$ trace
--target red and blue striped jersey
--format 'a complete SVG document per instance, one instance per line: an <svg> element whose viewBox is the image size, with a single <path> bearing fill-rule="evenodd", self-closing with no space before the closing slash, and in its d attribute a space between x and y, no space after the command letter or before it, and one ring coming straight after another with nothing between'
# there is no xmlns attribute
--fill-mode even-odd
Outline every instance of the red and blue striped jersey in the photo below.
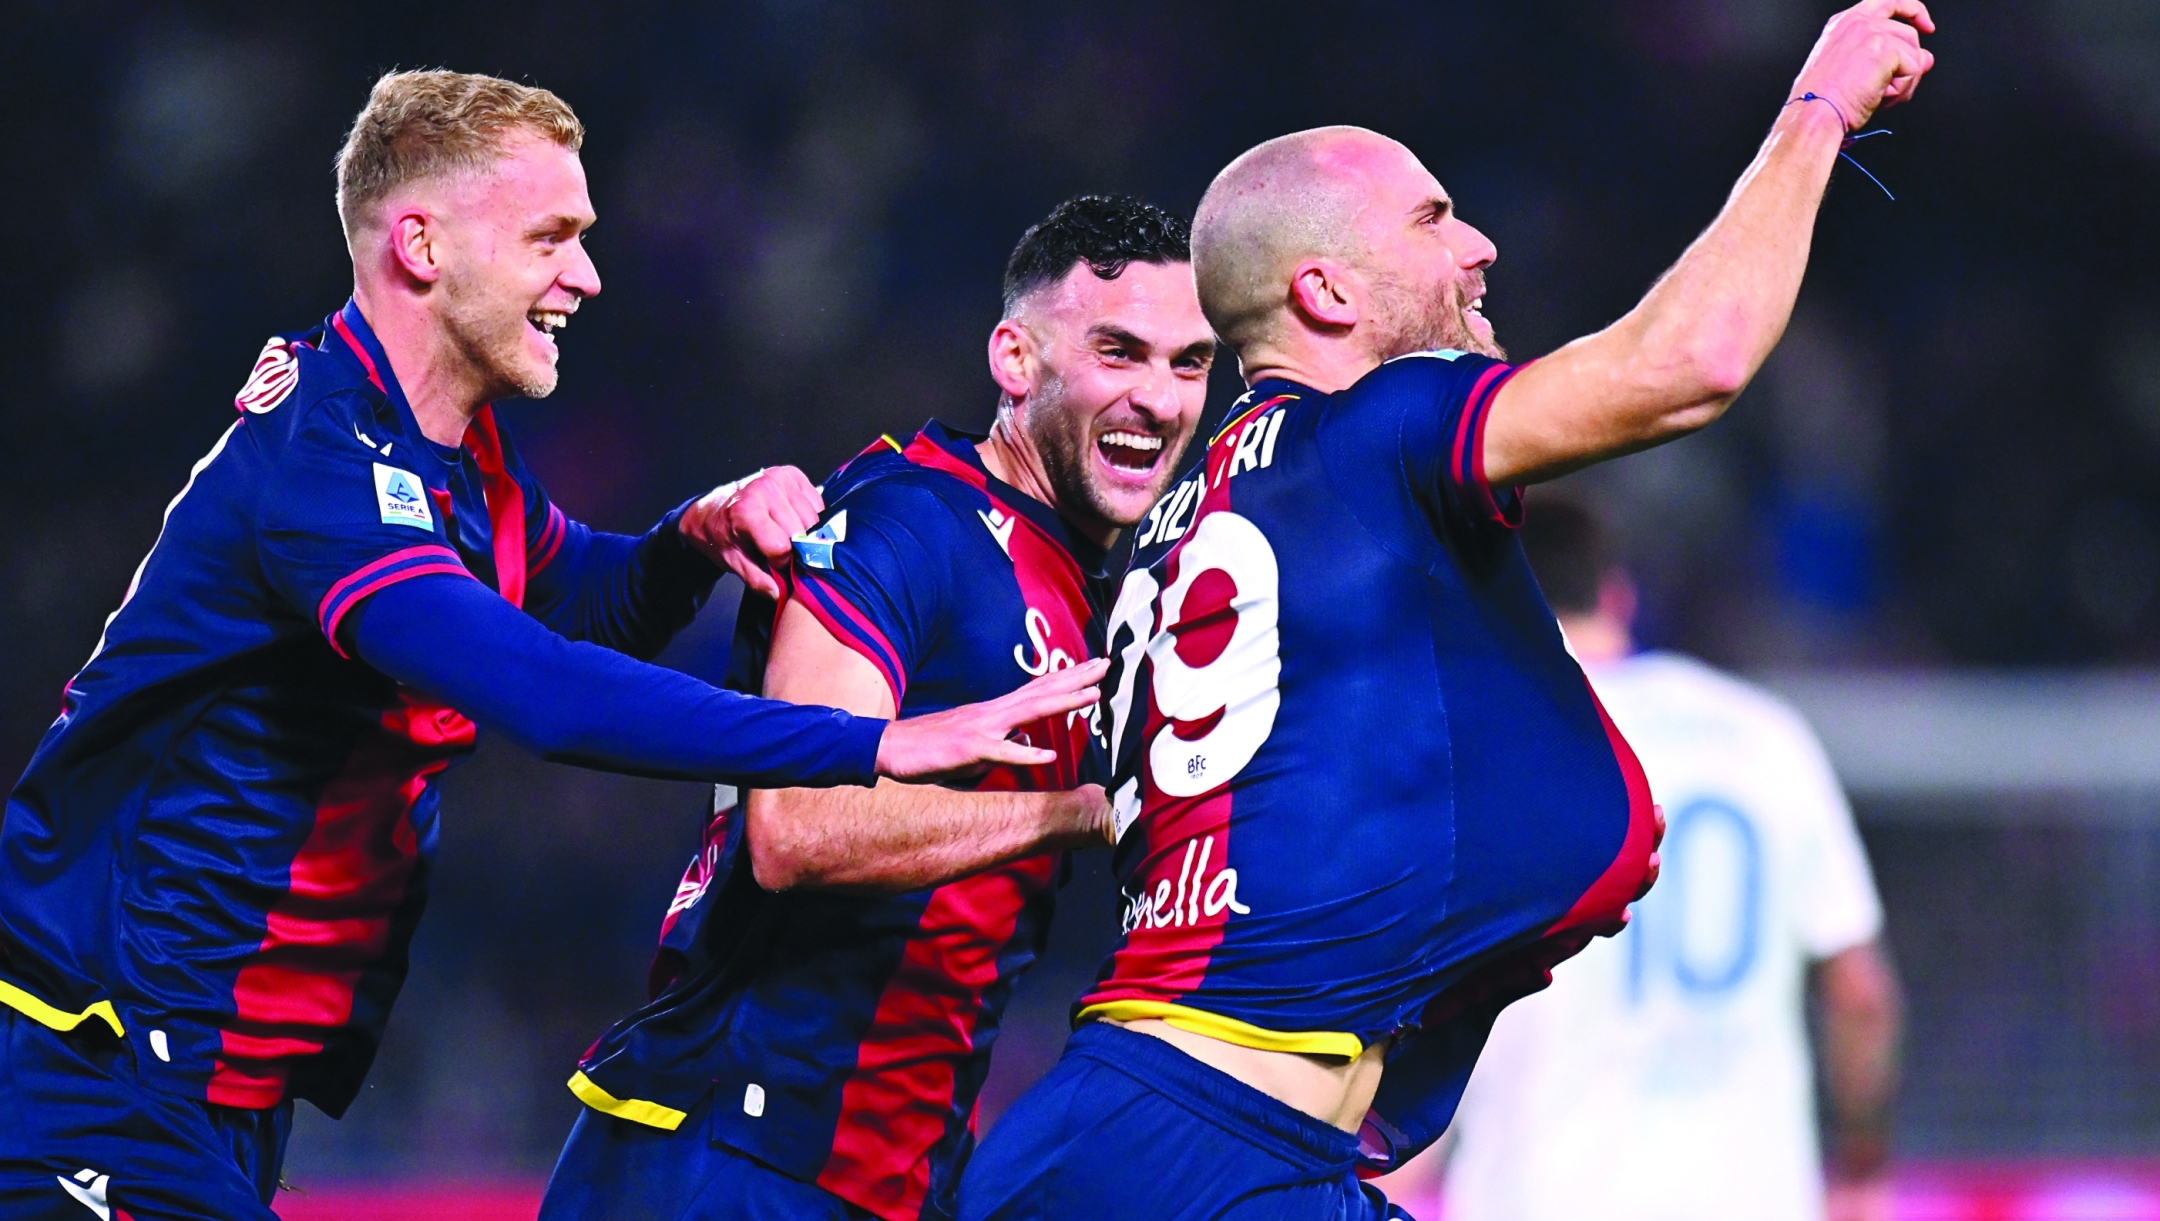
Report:
<svg viewBox="0 0 2160 1221"><path fill-rule="evenodd" d="M972 1115L1011 988L1044 947L1063 862L1054 855L1023 860L897 898L759 888L733 811L718 810L665 922L650 1004L611 1028L586 1055L571 1088L597 1110L671 1129L710 1091L714 1099L711 1137L891 1221L950 1215L960 1169L973 1146ZM1101 549L1075 534L1050 508L988 475L970 439L932 423L905 446L881 439L826 482L823 526L799 547L787 593L886 678L903 719L1003 695L1036 676L1098 654ZM1053 766L991 771L979 789L1062 790L1101 775L1090 716L1078 713L1027 727L1029 739L1059 751ZM760 690L774 606L749 601L741 614L731 686Z"/></svg>
<svg viewBox="0 0 2160 1221"><path fill-rule="evenodd" d="M1352 1056L1379 1039L1394 1039L1383 1089L1428 1077L1432 1055L1467 1072L1492 1009L1528 989L1594 931L1613 931L1646 875L1653 816L1640 770L1570 656L1513 533L1519 495L1489 486L1480 467L1485 416L1513 368L1484 357L1441 351L1392 360L1335 395L1284 381L1262 381L1240 402L1199 470L1165 496L1138 530L1136 555L1107 624L1113 668L1105 682L1119 839L1114 865L1123 893L1123 939L1075 1010L1077 1020L1153 1018L1260 1049ZM1405 1114L1428 1114L1434 1085L1412 1098Z"/></svg>
<svg viewBox="0 0 2160 1221"><path fill-rule="evenodd" d="M131 1043L145 1083L220 1104L260 1108L301 1096L336 1117L357 1093L407 969L407 948L424 903L437 834L437 778L475 744L474 724L350 656L355 609L385 588L423 576L476 578L563 635L595 635L579 583L597 536L556 509L484 407L458 449L436 446L422 434L384 353L358 308L350 302L314 332L269 341L236 401L240 415L194 468L90 660L66 687L62 709L9 798L0 840L0 1000L57 1029L100 1020ZM678 621L648 632L657 648ZM699 559L707 591L718 570Z"/></svg>

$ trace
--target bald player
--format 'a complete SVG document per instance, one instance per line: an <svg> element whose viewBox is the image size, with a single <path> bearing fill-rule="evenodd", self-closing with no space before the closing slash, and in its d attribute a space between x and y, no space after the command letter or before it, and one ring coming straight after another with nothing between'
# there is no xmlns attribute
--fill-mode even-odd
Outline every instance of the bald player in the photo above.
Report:
<svg viewBox="0 0 2160 1221"><path fill-rule="evenodd" d="M1679 437L1717 419L1779 341L1804 274L1814 219L1843 139L1883 105L1908 99L1933 62L1918 38L1935 27L1919 0L1867 0L1830 21L1759 152L1717 219L1629 315L1531 365L1508 365L1480 308L1495 247L1460 218L1434 176L1402 145L1360 128L1323 128L1264 143L1223 170L1200 203L1192 243L1202 307L1252 387L1192 478L1173 488L1136 530L1136 553L1110 620L1105 694L1124 937L1074 1011L1076 1030L1061 1061L991 1132L962 1180L961 1218L1360 1218L1402 1215L1360 1179L1424 1149L1446 1129L1495 1016L1596 935L1612 933L1655 875L1658 826L1641 768L1570 657L1516 538L1523 486Z"/></svg>

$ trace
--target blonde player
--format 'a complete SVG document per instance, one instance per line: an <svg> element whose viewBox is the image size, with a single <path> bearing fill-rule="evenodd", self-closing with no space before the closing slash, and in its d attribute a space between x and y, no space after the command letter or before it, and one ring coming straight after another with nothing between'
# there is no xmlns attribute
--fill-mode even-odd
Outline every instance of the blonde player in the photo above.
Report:
<svg viewBox="0 0 2160 1221"><path fill-rule="evenodd" d="M1881 909L1847 803L1812 732L1793 710L1763 691L1681 654L1632 651L1633 586L1606 558L1597 521L1580 505L1546 495L1530 503L1523 543L1571 644L1606 707L1639 756L1668 821L1661 883L1636 907L1630 928L1555 969L1553 986L1502 1013L1460 1108L1444 1188L1448 1221L1806 1221L1889 1218L1886 1129L1895 1080L1899 995L1880 943ZM1820 990L1831 1149L1820 1157L1804 1006L1811 975Z"/></svg>

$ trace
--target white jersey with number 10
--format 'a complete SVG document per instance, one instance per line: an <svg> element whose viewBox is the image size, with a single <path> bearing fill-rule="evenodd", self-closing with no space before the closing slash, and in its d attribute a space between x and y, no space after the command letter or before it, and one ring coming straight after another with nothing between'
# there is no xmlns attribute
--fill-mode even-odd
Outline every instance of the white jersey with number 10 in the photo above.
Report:
<svg viewBox="0 0 2160 1221"><path fill-rule="evenodd" d="M1797 714L1768 694L1683 656L1652 653L1589 669L1594 689L1639 757L1668 821L1661 878L1624 933L1555 968L1553 986L1502 1013L1456 1118L1446 1189L1448 1221L1732 1221L1820 1221L1823 1199L1804 1008L1807 965L1877 936L1881 909L1848 806L1814 736Z"/></svg>

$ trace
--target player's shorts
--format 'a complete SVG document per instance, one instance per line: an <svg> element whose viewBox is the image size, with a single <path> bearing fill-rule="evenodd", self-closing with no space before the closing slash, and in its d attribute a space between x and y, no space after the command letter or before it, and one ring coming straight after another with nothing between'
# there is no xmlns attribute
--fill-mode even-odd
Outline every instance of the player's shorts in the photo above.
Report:
<svg viewBox="0 0 2160 1221"><path fill-rule="evenodd" d="M1058 1064L996 1123L965 1171L960 1186L960 1221L1203 1221L1381 1221L1409 1217L1356 1177L1357 1140L1353 1135L1306 1115L1184 1054L1162 1040L1097 1021L1076 1030Z"/></svg>
<svg viewBox="0 0 2160 1221"><path fill-rule="evenodd" d="M774 1169L711 1138L709 1093L676 1130L668 1131L583 1108L551 1174L538 1221L875 1221L871 1214L817 1187Z"/></svg>
<svg viewBox="0 0 2160 1221"><path fill-rule="evenodd" d="M131 1046L94 1021L64 1035L0 1005L0 1217L25 1221L277 1221L268 1203L276 1189L291 1124L292 1103L261 1110L221 1106L149 1088L137 1083Z"/></svg>

